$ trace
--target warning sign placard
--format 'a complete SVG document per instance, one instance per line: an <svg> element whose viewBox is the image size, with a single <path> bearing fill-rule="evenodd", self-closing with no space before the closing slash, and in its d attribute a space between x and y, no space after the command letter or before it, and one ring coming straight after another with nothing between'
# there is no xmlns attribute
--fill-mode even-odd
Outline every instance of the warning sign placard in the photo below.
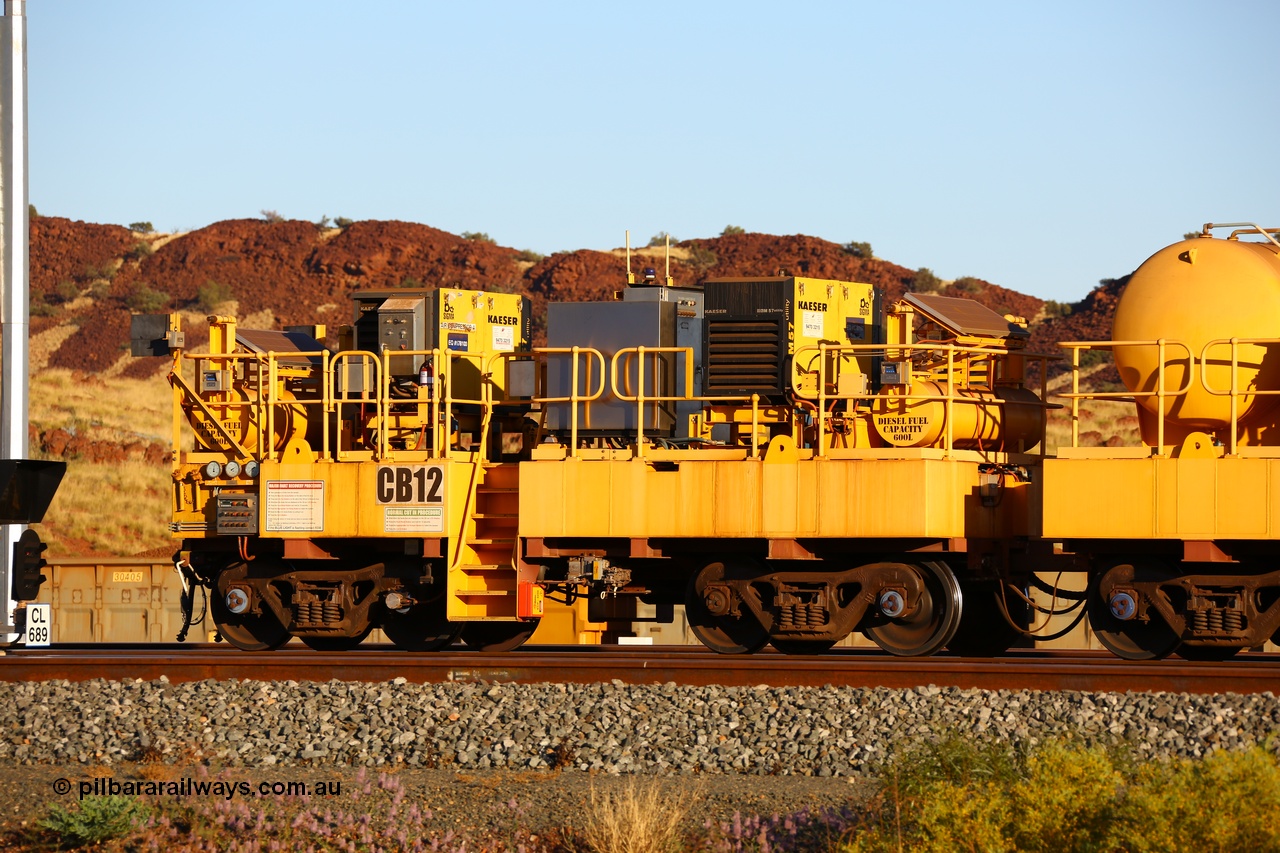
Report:
<svg viewBox="0 0 1280 853"><path fill-rule="evenodd" d="M274 480L265 482L264 511L264 532L324 531L324 480Z"/></svg>
<svg viewBox="0 0 1280 853"><path fill-rule="evenodd" d="M384 511L384 532L391 533L444 533L444 518L443 507L401 507L385 506Z"/></svg>

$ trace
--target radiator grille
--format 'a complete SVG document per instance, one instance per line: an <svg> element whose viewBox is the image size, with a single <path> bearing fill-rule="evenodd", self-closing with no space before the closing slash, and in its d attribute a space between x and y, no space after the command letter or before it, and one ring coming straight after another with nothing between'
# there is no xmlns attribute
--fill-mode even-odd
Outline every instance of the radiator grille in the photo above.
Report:
<svg viewBox="0 0 1280 853"><path fill-rule="evenodd" d="M729 319L707 318L707 362L705 366L706 385L710 395L731 394L735 392L764 392L777 393L782 391L782 340L780 319L742 321Z"/></svg>

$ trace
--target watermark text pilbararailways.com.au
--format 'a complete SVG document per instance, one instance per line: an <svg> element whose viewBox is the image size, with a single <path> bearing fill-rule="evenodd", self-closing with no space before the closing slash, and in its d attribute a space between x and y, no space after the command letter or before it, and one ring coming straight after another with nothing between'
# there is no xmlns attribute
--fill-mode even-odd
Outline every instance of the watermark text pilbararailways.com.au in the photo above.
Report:
<svg viewBox="0 0 1280 853"><path fill-rule="evenodd" d="M300 781L263 781L259 782L194 779L189 777L173 780L119 780L108 777L93 777L73 783L65 778L56 779L51 785L57 795L66 795L75 791L80 799L91 796L156 796L182 798L220 798L230 801L237 797L244 798L281 796L307 796L328 797L341 795L341 780L328 780L312 782Z"/></svg>

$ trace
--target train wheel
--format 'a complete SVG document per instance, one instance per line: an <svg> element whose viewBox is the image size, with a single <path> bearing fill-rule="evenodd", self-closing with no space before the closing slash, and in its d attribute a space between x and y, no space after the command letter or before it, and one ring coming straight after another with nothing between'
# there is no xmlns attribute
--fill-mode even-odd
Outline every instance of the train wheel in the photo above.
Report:
<svg viewBox="0 0 1280 853"><path fill-rule="evenodd" d="M787 655L812 655L825 653L835 645L835 641L821 640L793 640L773 639L769 642L778 651Z"/></svg>
<svg viewBox="0 0 1280 853"><path fill-rule="evenodd" d="M947 644L948 650L964 656L991 657L1005 652L1025 636L1022 632L1030 626L1028 607L1023 599L1002 589L1002 581L968 581L960 583L963 605L960 622L954 637ZM1005 615L1005 606L1014 625Z"/></svg>
<svg viewBox="0 0 1280 853"><path fill-rule="evenodd" d="M750 654L760 650L770 641L766 630L748 610L737 617L730 614L718 615L709 609L705 595L707 587L727 578L744 579L753 576L748 564L717 562L705 566L691 577L686 593L686 616L690 629L703 645L719 654Z"/></svg>
<svg viewBox="0 0 1280 853"><path fill-rule="evenodd" d="M912 610L899 617L881 617L880 623L866 626L863 632L882 649L896 656L925 656L933 654L952 640L960 625L963 606L963 597L957 580L949 567L942 563L926 562L916 565L906 564L906 568L916 573L923 583L924 591Z"/></svg>
<svg viewBox="0 0 1280 853"><path fill-rule="evenodd" d="M227 605L226 598L231 583L246 576L247 568L243 563L224 571L219 577L210 595L210 611L221 638L236 648L246 651L266 651L281 648L292 637L288 630L264 603L259 602L261 612L232 613Z"/></svg>
<svg viewBox="0 0 1280 853"><path fill-rule="evenodd" d="M285 645L291 637L290 633L271 612L265 609L261 614L250 614L242 616L230 613L216 595L211 600L212 614L219 633L223 639L236 648L246 651L267 651L277 649Z"/></svg>
<svg viewBox="0 0 1280 853"><path fill-rule="evenodd" d="M440 650L450 645L458 638L463 626L459 623L450 622L446 616L446 603L445 596L442 591L433 598L425 598L403 613L391 611L384 616L381 627L386 636L400 649L420 652Z"/></svg>
<svg viewBox="0 0 1280 853"><path fill-rule="evenodd" d="M358 635L351 637L323 636L301 637L302 643L314 650L324 652L334 652L351 650L360 645L368 636L374 627L370 624Z"/></svg>
<svg viewBox="0 0 1280 853"><path fill-rule="evenodd" d="M1150 613L1151 618L1145 623L1136 619L1122 620L1113 613L1108 595L1112 587L1135 581L1155 581L1164 580L1172 576L1171 572L1159 565L1135 562L1115 565L1089 586L1088 615L1091 628L1103 646L1120 658L1131 660L1150 660L1165 658L1179 646L1180 638L1155 612Z"/></svg>
<svg viewBox="0 0 1280 853"><path fill-rule="evenodd" d="M470 622L463 625L461 632L462 641L470 648L477 651L495 653L511 651L519 647L532 637L539 623L515 622Z"/></svg>

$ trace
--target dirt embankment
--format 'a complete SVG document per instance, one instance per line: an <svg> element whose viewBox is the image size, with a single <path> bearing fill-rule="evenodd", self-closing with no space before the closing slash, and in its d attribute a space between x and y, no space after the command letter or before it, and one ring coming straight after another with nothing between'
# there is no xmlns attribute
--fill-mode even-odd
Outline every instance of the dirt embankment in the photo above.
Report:
<svg viewBox="0 0 1280 853"><path fill-rule="evenodd" d="M334 230L299 221L229 220L168 239L135 233L119 226L76 222L56 217L37 217L32 224L33 333L64 323L77 328L50 357L49 366L96 373L113 367L127 350L130 310L226 310L273 325L323 323L333 327L350 321L349 295L356 290L447 286L526 293L534 302L535 317L541 317L546 302L604 299L625 284L625 262L621 254L588 250L558 253L529 264L521 252L481 240L467 239L421 224L396 221L363 221ZM739 234L679 243L670 270L678 284L696 284L712 277L770 275L780 272L811 277L863 281L878 285L894 300L911 287L916 272L884 260L859 258L827 240L801 235ZM975 299L1002 313L1015 313L1033 321L1037 349L1067 337L1106 338L1120 285L1099 288L1064 318L1040 321L1045 301L975 278L949 283L941 293ZM633 270L639 275L646 265L665 272L660 254L633 257ZM126 373L149 374L155 366L150 361L127 366ZM198 326L188 331L188 340L198 345L206 332ZM211 294L235 304L211 305Z"/></svg>

